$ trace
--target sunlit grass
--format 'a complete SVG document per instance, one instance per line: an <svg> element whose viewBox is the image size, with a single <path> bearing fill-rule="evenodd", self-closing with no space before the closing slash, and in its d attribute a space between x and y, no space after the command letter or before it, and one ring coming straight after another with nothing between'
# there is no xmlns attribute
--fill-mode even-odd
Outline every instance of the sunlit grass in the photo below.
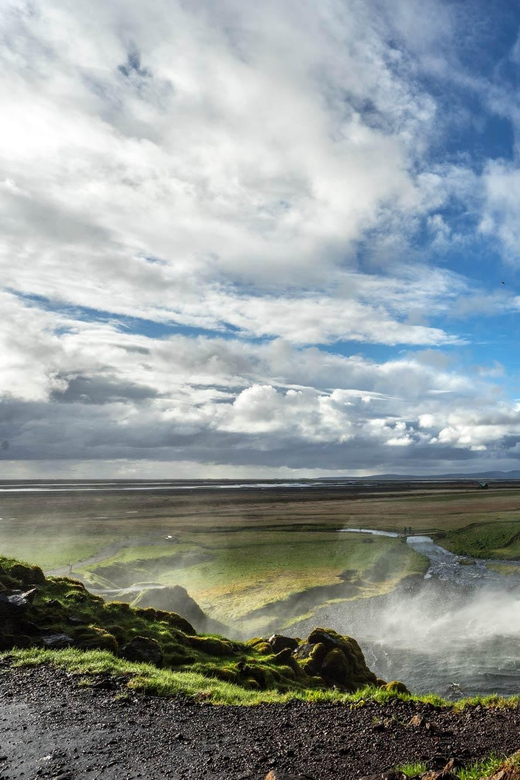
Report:
<svg viewBox="0 0 520 780"><path fill-rule="evenodd" d="M520 556L520 520L507 521L497 521L471 525L465 528L450 531L443 540L443 544L454 553L464 555L483 558L514 558Z"/></svg>
<svg viewBox="0 0 520 780"><path fill-rule="evenodd" d="M396 771L404 773L408 777L413 777L421 774L426 771L426 764L419 762L413 762L401 765L400 765L395 768Z"/></svg>
<svg viewBox="0 0 520 780"><path fill-rule="evenodd" d="M415 695L390 692L380 688L367 686L353 693L340 693L335 690L313 689L294 690L282 692L273 689L260 691L247 689L235 684L217 679L192 671L174 671L140 663L132 663L101 650L86 651L67 649L55 651L35 648L24 650L17 649L0 653L0 659L8 658L14 667L33 667L42 664L49 664L72 673L85 676L85 682L91 675L108 674L120 678L128 677L127 686L131 690L158 696L174 697L181 695L221 705L255 705L263 703L284 703L291 700L298 700L317 703L336 703L358 708L369 702L387 703L395 699L425 703L446 707L458 711L479 704L485 707L519 707L519 697L505 697L492 696L467 698L454 703L434 694ZM462 780L473 780L473 776L467 775Z"/></svg>
<svg viewBox="0 0 520 780"><path fill-rule="evenodd" d="M481 780L494 774L504 763L505 758L496 754L493 754L488 757L480 761L475 762L466 767L459 769L456 773L460 780Z"/></svg>

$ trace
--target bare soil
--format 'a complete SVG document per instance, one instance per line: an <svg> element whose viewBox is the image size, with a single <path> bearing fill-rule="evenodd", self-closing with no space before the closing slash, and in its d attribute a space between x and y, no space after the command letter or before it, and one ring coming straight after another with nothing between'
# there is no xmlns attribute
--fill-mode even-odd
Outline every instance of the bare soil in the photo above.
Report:
<svg viewBox="0 0 520 780"><path fill-rule="evenodd" d="M123 682L103 677L92 678L88 687L81 685L79 677L48 667L13 669L5 661L0 673L0 780L35 780L40 777L67 780L133 780L138 778L180 780L206 778L213 780L263 780L271 768L296 775L304 773L316 780L348 780L410 762L422 761L433 768L452 756L472 761L494 753L511 753L520 747L520 710L473 707L457 713L448 708L395 700L385 706L367 702L364 706L320 705L297 702L284 705L262 705L254 707L215 706L182 699L164 699L129 693ZM411 718L420 715L421 725L410 725Z"/></svg>

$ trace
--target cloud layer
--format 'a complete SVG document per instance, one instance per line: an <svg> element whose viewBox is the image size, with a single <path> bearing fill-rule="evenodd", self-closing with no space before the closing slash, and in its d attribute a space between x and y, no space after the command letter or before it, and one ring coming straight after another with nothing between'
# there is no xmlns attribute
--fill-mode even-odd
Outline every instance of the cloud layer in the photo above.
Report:
<svg viewBox="0 0 520 780"><path fill-rule="evenodd" d="M173 461L203 473L232 473L237 465L264 473L402 470L441 470L457 460L512 464L518 456L518 407L510 388L511 373L492 352L474 359L475 316L515 317L520 302L512 286L497 291L468 259L489 250L514 267L517 262L519 168L513 154L477 154L467 135L456 150L449 145L461 129L501 120L514 138L520 115L506 79L468 68L467 58L484 43L477 19L468 29L463 4L396 2L391 14L384 3L329 0L325 3L264 0L258 3L159 0L151 9L135 2L93 0L87 7L62 0L7 0L0 10L1 60L0 189L2 292L1 432L10 473L36 473L54 463L111 464L112 473ZM518 44L513 39L502 52L488 51L497 68L516 67Z"/></svg>

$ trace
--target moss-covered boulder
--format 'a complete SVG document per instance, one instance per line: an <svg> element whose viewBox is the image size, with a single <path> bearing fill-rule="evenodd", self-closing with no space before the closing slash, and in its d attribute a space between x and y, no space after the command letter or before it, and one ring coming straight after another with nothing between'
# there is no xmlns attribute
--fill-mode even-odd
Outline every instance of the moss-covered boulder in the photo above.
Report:
<svg viewBox="0 0 520 780"><path fill-rule="evenodd" d="M258 653L264 655L273 655L273 649L271 645L267 642L262 641L254 645L254 650Z"/></svg>
<svg viewBox="0 0 520 780"><path fill-rule="evenodd" d="M288 649L292 651L296 650L298 646L298 641L293 638L278 634L273 634L267 641L271 646L274 653L278 653L284 649Z"/></svg>
<svg viewBox="0 0 520 780"><path fill-rule="evenodd" d="M74 646L84 650L91 650L95 649L104 650L108 650L114 654L118 654L119 648L116 638L110 633L102 628L90 626L76 629L73 633Z"/></svg>
<svg viewBox="0 0 520 780"><path fill-rule="evenodd" d="M121 653L124 657L131 661L149 663L159 667L163 665L164 656L159 643L154 639L148 637L136 636L122 648Z"/></svg>
<svg viewBox="0 0 520 780"><path fill-rule="evenodd" d="M40 567L33 565L19 563L15 563L11 568L10 575L22 583L26 587L37 585L41 585L45 583L45 575Z"/></svg>
<svg viewBox="0 0 520 780"><path fill-rule="evenodd" d="M353 638L341 635L332 629L316 628L309 635L306 640L299 645L294 652L294 657L298 659L304 672L309 675L321 677L329 685L334 685L348 691L353 691L367 685L377 685L377 676L367 667L363 653L358 643Z"/></svg>
<svg viewBox="0 0 520 780"><path fill-rule="evenodd" d="M409 694L409 691L404 683L400 681L391 681L383 685L384 689L392 693L400 693Z"/></svg>

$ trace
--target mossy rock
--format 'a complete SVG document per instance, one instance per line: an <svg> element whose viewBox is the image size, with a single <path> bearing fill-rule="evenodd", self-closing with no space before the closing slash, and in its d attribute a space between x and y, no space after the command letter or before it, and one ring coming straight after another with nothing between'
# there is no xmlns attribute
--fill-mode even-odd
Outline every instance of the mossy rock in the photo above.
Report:
<svg viewBox="0 0 520 780"><path fill-rule="evenodd" d="M262 638L257 637L253 637L245 642L245 645L249 647L254 647L262 643L266 643L266 640Z"/></svg>
<svg viewBox="0 0 520 780"><path fill-rule="evenodd" d="M406 686L403 682L399 681L391 681L386 683L384 687L385 690L391 693L399 693L408 694L410 693Z"/></svg>
<svg viewBox="0 0 520 780"><path fill-rule="evenodd" d="M249 679L254 679L258 685L259 689L266 689L268 686L268 680L267 676L265 672L261 667L254 665L249 665L248 668L249 675Z"/></svg>
<svg viewBox="0 0 520 780"><path fill-rule="evenodd" d="M96 649L109 651L116 655L118 654L119 648L116 638L111 634L103 629L95 627L90 627L86 628L82 627L73 632L75 646L81 649L88 650Z"/></svg>
<svg viewBox="0 0 520 780"><path fill-rule="evenodd" d="M131 661L136 662L150 663L158 667L162 666L164 658L163 653L159 644L155 639L141 636L136 636L122 648L121 653L125 658Z"/></svg>
<svg viewBox="0 0 520 780"><path fill-rule="evenodd" d="M344 685L357 688L367 684L376 684L378 677L367 667L362 650L356 640L348 636L343 636L331 629L316 628L309 635L306 645L323 645L329 653L336 650L342 653L345 658L345 666L348 670ZM326 669L324 673L320 672L325 679L334 679ZM338 669L339 660L333 662L333 669ZM308 657L312 656L312 651L305 651ZM333 670L333 676L337 673ZM296 655L300 654L297 649ZM309 671L313 668L311 664Z"/></svg>
<svg viewBox="0 0 520 780"><path fill-rule="evenodd" d="M232 669L215 667L213 670L207 670L206 673L222 681L237 684L239 677L238 672Z"/></svg>
<svg viewBox="0 0 520 780"><path fill-rule="evenodd" d="M19 563L15 563L10 569L9 574L25 586L34 585L44 585L46 581L45 575L40 567L33 565Z"/></svg>
<svg viewBox="0 0 520 780"><path fill-rule="evenodd" d="M253 646L253 649L258 653L262 655L273 655L273 649L271 645L267 642L262 641Z"/></svg>
<svg viewBox="0 0 520 780"><path fill-rule="evenodd" d="M189 636L187 639L187 644L194 649L210 655L219 656L219 657L236 655L232 641L224 640L211 637L195 636Z"/></svg>
<svg viewBox="0 0 520 780"><path fill-rule="evenodd" d="M273 656L272 661L277 665L289 665L293 660L292 652L290 648L285 648L280 651Z"/></svg>
<svg viewBox="0 0 520 780"><path fill-rule="evenodd" d="M157 618L157 612L155 608L151 607L139 608L141 607L134 607L135 614L144 620L149 621L155 621Z"/></svg>
<svg viewBox="0 0 520 780"><path fill-rule="evenodd" d="M324 644L320 642L314 645L308 645L310 648L306 661L302 667L306 674L313 676L319 674L321 668L327 654L327 650Z"/></svg>
<svg viewBox="0 0 520 780"><path fill-rule="evenodd" d="M283 650L290 649L291 652L297 649L298 645L298 641L293 638L278 634L274 634L268 639L268 643L272 646L274 652L278 653Z"/></svg>
<svg viewBox="0 0 520 780"><path fill-rule="evenodd" d="M67 585L67 590L73 590L87 592L85 585L81 582L70 577L64 576L66 577L54 578L55 582L61 585Z"/></svg>
<svg viewBox="0 0 520 780"><path fill-rule="evenodd" d="M116 625L108 625L104 626L104 630L113 635L120 646L126 642L128 634L128 631L119 625L115 624Z"/></svg>
<svg viewBox="0 0 520 780"><path fill-rule="evenodd" d="M308 635L307 643L312 645L315 644L320 643L324 645L328 651L340 646L342 645L343 637L332 629L316 628Z"/></svg>
<svg viewBox="0 0 520 780"><path fill-rule="evenodd" d="M352 670L343 652L338 648L334 648L327 653L320 670L322 676L326 681L330 681L344 687L352 687Z"/></svg>
<svg viewBox="0 0 520 780"><path fill-rule="evenodd" d="M177 629L190 636L196 636L197 632L190 622L181 616L174 612L169 612L157 609L159 610L155 610L157 620L165 622L171 627Z"/></svg>
<svg viewBox="0 0 520 780"><path fill-rule="evenodd" d="M124 602L115 601L113 602L105 603L103 608L106 613L110 615L119 615L130 616L133 612L132 608L128 603Z"/></svg>

